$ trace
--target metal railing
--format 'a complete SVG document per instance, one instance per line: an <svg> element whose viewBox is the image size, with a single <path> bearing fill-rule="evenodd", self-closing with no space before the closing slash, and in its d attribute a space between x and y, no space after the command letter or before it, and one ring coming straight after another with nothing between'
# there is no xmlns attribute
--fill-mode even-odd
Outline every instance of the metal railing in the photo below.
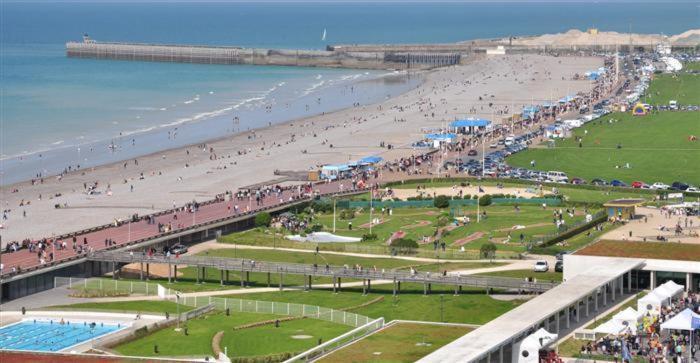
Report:
<svg viewBox="0 0 700 363"><path fill-rule="evenodd" d="M345 311L312 305L291 303L204 296L183 293L169 288L165 288L164 298L186 306L197 308L213 305L216 310L236 312L254 313L311 318L354 327L363 326L374 320L370 317ZM140 294L151 296L158 295L158 284L145 282L112 280L97 278L54 277L55 288L65 286L71 289L80 289L113 293Z"/></svg>
<svg viewBox="0 0 700 363"><path fill-rule="evenodd" d="M384 327L384 318L381 318L371 321L348 332L319 345L297 355L283 362L285 363L300 362L307 362L315 359L332 351L339 349Z"/></svg>

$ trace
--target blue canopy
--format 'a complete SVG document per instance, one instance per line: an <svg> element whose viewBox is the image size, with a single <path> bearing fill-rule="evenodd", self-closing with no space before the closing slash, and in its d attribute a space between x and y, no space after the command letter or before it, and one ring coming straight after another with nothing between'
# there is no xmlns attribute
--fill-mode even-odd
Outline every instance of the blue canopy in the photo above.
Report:
<svg viewBox="0 0 700 363"><path fill-rule="evenodd" d="M327 165L323 166L322 170L331 170L342 171L346 171L350 170L350 166L346 164L338 164L334 165Z"/></svg>
<svg viewBox="0 0 700 363"><path fill-rule="evenodd" d="M524 113L534 113L539 111L540 110L539 106L534 105L530 105L523 108L522 111Z"/></svg>
<svg viewBox="0 0 700 363"><path fill-rule="evenodd" d="M375 164L380 162L384 159L378 156L369 156L361 159L356 163L361 164Z"/></svg>
<svg viewBox="0 0 700 363"><path fill-rule="evenodd" d="M483 127L487 126L492 123L491 122L491 121L485 119L481 119L469 118L470 119L458 120L455 121L450 124L450 127Z"/></svg>
<svg viewBox="0 0 700 363"><path fill-rule="evenodd" d="M576 98L573 96L569 96L571 95L563 97L559 101L559 103L565 103L573 100Z"/></svg>
<svg viewBox="0 0 700 363"><path fill-rule="evenodd" d="M426 133L425 138L432 140L444 140L453 139L457 138L457 135L453 133L448 133L446 134L427 134Z"/></svg>

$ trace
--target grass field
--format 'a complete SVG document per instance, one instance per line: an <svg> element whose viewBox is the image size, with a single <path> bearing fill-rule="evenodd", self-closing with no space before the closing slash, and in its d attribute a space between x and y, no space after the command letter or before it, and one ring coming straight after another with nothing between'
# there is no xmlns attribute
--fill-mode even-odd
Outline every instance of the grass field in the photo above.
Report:
<svg viewBox="0 0 700 363"><path fill-rule="evenodd" d="M577 254L585 255L618 257L645 258L691 261L700 261L700 245L692 244L683 244L664 242L640 242L603 240L588 246L578 251Z"/></svg>
<svg viewBox="0 0 700 363"><path fill-rule="evenodd" d="M353 344L341 349L318 361L328 363L335 362L339 363L362 362L414 362L448 343L473 330L472 328L461 326L446 326L410 323L397 323L379 332L369 336Z"/></svg>
<svg viewBox="0 0 700 363"><path fill-rule="evenodd" d="M683 64L683 70L690 71L700 71L700 62L687 62Z"/></svg>
<svg viewBox="0 0 700 363"><path fill-rule="evenodd" d="M460 295L454 296L454 287L433 285L431 294L423 295L423 284L402 284L400 293L395 299L392 295L392 284L372 285L370 293L363 297L361 287L343 287L341 293L335 294L328 290L316 289L307 292L299 291L290 291L248 294L232 296L238 298L307 304L339 309L358 306L373 301L378 298L384 298L369 305L351 310L351 312L375 318L384 317L386 321L398 319L409 320L479 324L483 324L521 304L522 300L506 301L497 300L485 294L484 290L465 288Z"/></svg>
<svg viewBox="0 0 700 363"><path fill-rule="evenodd" d="M540 281L555 281L559 282L562 281L563 275L561 272L553 272L553 266L550 266L550 272L535 272L529 269L527 270L515 270L499 271L484 273L478 275L491 276L505 277L516 278L520 278L524 279L526 277L534 278Z"/></svg>
<svg viewBox="0 0 700 363"><path fill-rule="evenodd" d="M556 148L533 148L509 157L508 162L512 166L530 167L530 161L535 160L537 170L557 170L566 172L570 178L579 176L589 181L594 178L602 178L607 180L618 179L629 184L634 181L640 180L650 184L658 181L670 184L675 181L684 181L696 185L700 184L700 172L695 164L700 160L700 142L688 140L689 135L700 135L700 124L697 112L662 112L644 116L633 116L628 113L620 113L612 114L574 130L574 135L584 138L580 149L574 137L556 142ZM623 168L628 162L631 168ZM609 123L610 118L618 121ZM622 149L617 149L618 144L622 145Z"/></svg>
<svg viewBox="0 0 700 363"><path fill-rule="evenodd" d="M668 105L669 100L675 100L682 105L700 105L700 75L678 73L680 74L663 74L655 75L646 94L642 99L646 103L653 105Z"/></svg>
<svg viewBox="0 0 700 363"><path fill-rule="evenodd" d="M121 354L139 356L197 357L212 356L212 338L218 331L225 331L220 346L228 348L228 357L243 357L262 356L286 353L297 353L308 349L318 344L319 339L326 341L351 329L351 327L313 319L304 319L282 322L278 329L273 324L238 330L232 328L245 324L279 318L279 315L271 315L247 313L235 313L228 317L223 313L214 313L186 322L188 335L184 335L184 331L176 332L172 327L161 330L137 340L121 345L114 349ZM154 352L154 345L158 345L159 354Z"/></svg>

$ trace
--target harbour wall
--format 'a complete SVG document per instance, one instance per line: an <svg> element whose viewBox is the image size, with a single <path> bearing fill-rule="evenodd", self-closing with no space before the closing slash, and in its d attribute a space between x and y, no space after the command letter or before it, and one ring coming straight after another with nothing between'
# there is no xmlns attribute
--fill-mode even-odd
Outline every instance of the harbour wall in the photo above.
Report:
<svg viewBox="0 0 700 363"><path fill-rule="evenodd" d="M455 52L386 52L381 50L369 52L354 52L327 50L297 50L204 46L125 43L106 43L91 41L87 42L66 42L67 57L143 61L192 63L209 64L237 64L350 68L373 69L427 69L458 64L462 61L463 55Z"/></svg>

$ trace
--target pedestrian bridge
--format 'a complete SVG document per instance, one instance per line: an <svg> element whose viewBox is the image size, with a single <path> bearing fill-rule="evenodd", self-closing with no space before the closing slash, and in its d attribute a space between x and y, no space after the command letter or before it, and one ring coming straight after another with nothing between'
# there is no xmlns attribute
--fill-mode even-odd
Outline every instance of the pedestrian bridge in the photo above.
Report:
<svg viewBox="0 0 700 363"><path fill-rule="evenodd" d="M313 277L326 277L332 279L334 292L340 285L341 279L363 280L364 292L369 292L371 281L388 281L394 284L394 294L399 294L401 282L424 284L424 293L429 294L432 284L454 286L457 294L463 286L490 289L501 289L522 292L545 292L558 285L554 282L529 282L524 279L483 276L478 276L421 272L412 273L408 271L380 270L367 268L357 269L344 266L339 266L258 261L248 259L202 256L178 256L157 254L151 255L139 252L108 251L92 253L87 260L112 263L113 277L117 278L120 267L126 264L140 264L140 278L144 278L144 266L147 276L150 264L168 265L168 280L170 281L177 276L177 265L183 265L198 268L197 281L204 278L206 268L213 268L221 271L221 284L228 280L228 271L241 272L240 286L245 286L249 280L249 273L268 273L268 283L272 273L280 276L279 283L282 290L283 275L305 275L305 289L311 289L311 282Z"/></svg>

